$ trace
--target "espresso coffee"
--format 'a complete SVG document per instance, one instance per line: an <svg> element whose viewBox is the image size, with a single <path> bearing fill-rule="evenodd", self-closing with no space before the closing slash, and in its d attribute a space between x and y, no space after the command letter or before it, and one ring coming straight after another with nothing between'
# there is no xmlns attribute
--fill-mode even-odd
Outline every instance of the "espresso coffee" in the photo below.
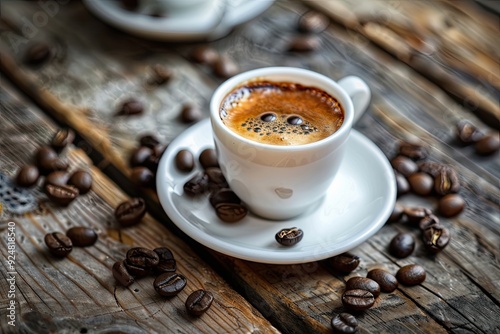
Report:
<svg viewBox="0 0 500 334"><path fill-rule="evenodd" d="M344 112L342 107L336 99L320 89L287 82L254 81L239 86L227 95L221 106L220 116L224 124L234 132L250 140L265 144L286 146L307 144L321 140L329 136L339 129L344 120Z"/></svg>

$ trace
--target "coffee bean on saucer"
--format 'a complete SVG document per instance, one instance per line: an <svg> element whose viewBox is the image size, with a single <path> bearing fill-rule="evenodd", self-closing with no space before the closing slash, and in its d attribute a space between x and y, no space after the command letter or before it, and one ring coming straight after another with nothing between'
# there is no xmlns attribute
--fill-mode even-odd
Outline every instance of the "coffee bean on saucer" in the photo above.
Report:
<svg viewBox="0 0 500 334"><path fill-rule="evenodd" d="M194 156L190 150L186 149L182 149L176 154L175 159L175 164L178 170L185 172L189 172L193 170L195 162L194 160Z"/></svg>
<svg viewBox="0 0 500 334"><path fill-rule="evenodd" d="M406 177L407 177L414 173L418 171L419 168L415 162L409 158L401 155L398 156L391 160L391 164L394 169Z"/></svg>
<svg viewBox="0 0 500 334"><path fill-rule="evenodd" d="M138 100L133 98L130 98L122 103L116 114L118 116L125 116L138 115L143 113L144 111L144 107L141 101Z"/></svg>
<svg viewBox="0 0 500 334"><path fill-rule="evenodd" d="M76 187L69 185L61 185L45 184L44 191L48 198L53 202L58 205L63 206L67 206L74 200L78 197L79 193L78 189Z"/></svg>
<svg viewBox="0 0 500 334"><path fill-rule="evenodd" d="M44 240L51 254L52 254L58 257L64 257L68 255L72 250L72 242L67 236L62 233L58 232L54 232L52 233L46 234Z"/></svg>
<svg viewBox="0 0 500 334"><path fill-rule="evenodd" d="M432 212L430 209L423 207L405 207L404 212L410 223L416 223L420 222L421 219L428 215L432 214Z"/></svg>
<svg viewBox="0 0 500 334"><path fill-rule="evenodd" d="M405 194L409 192L410 190L410 185L406 177L404 176L400 173L396 171L393 172L395 172L395 176L397 189L397 195L400 196Z"/></svg>
<svg viewBox="0 0 500 334"><path fill-rule="evenodd" d="M189 295L185 303L185 306L188 313L195 316L199 316L207 311L210 307L214 299L214 298L211 292L201 289L193 292Z"/></svg>
<svg viewBox="0 0 500 334"><path fill-rule="evenodd" d="M372 293L375 298L379 296L380 294L380 288L379 284L375 281L369 278L363 277L351 277L346 283L346 290L360 289L368 291Z"/></svg>
<svg viewBox="0 0 500 334"><path fill-rule="evenodd" d="M173 71L166 67L159 64L157 64L152 66L151 71L152 69L152 75L147 82L151 85L155 85L159 86L169 82L173 75Z"/></svg>
<svg viewBox="0 0 500 334"><path fill-rule="evenodd" d="M144 166L147 160L153 153L152 149L148 147L144 146L140 146L133 151L130 157L129 162L131 167Z"/></svg>
<svg viewBox="0 0 500 334"><path fill-rule="evenodd" d="M200 173L195 174L192 178L185 183L183 187L185 193L191 196L195 196L204 193L208 188L209 183L209 179L207 174L203 172L198 172Z"/></svg>
<svg viewBox="0 0 500 334"><path fill-rule="evenodd" d="M420 220L419 224L419 228L422 232L432 225L440 225L440 222L438 217L433 214L430 214Z"/></svg>
<svg viewBox="0 0 500 334"><path fill-rule="evenodd" d="M402 142L399 146L399 154L407 157L413 160L422 160L427 158L428 157L428 153L427 149L423 146L416 144L406 142Z"/></svg>
<svg viewBox="0 0 500 334"><path fill-rule="evenodd" d="M307 12L301 16L298 22L298 31L305 33L319 33L325 30L328 26L330 22L329 18L325 15L317 11L312 10Z"/></svg>
<svg viewBox="0 0 500 334"><path fill-rule="evenodd" d="M113 276L118 283L123 286L126 287L130 286L134 281L134 277L128 272L124 264L124 261L119 261L115 262L112 268L112 272Z"/></svg>
<svg viewBox="0 0 500 334"><path fill-rule="evenodd" d="M321 40L318 36L314 35L298 35L293 37L288 46L288 50L294 52L307 52L314 51L319 49L321 45Z"/></svg>
<svg viewBox="0 0 500 334"><path fill-rule="evenodd" d="M60 151L70 144L72 144L75 137L75 133L70 129L66 128L67 129L62 129L58 130L52 139L51 144L52 147L56 150Z"/></svg>
<svg viewBox="0 0 500 334"><path fill-rule="evenodd" d="M396 277L399 283L409 286L417 285L423 282L426 277L426 273L424 268L419 265L415 264L412 264L401 267L397 272Z"/></svg>
<svg viewBox="0 0 500 334"><path fill-rule="evenodd" d="M351 290L346 290L342 296L342 303L345 308L350 310L361 311L366 310L372 307L375 303L375 299L372 293L368 291L360 289L355 289Z"/></svg>
<svg viewBox="0 0 500 334"><path fill-rule="evenodd" d="M80 226L70 228L66 233L66 236L70 238L74 246L81 247L85 247L93 245L97 240L98 236L95 230L91 228Z"/></svg>
<svg viewBox="0 0 500 334"><path fill-rule="evenodd" d="M390 254L398 258L404 258L410 256L413 251L415 247L415 241L412 234L408 233L398 233L391 241L389 246L389 250Z"/></svg>
<svg viewBox="0 0 500 334"><path fill-rule="evenodd" d="M402 219L404 212L404 208L401 204L397 203L396 203L390 216L388 219L388 222L396 222Z"/></svg>
<svg viewBox="0 0 500 334"><path fill-rule="evenodd" d="M206 148L208 149L203 150L200 155L199 157L199 161L203 167L204 168L206 169L210 167L219 167L218 159L217 158L216 152L215 150L211 148Z"/></svg>
<svg viewBox="0 0 500 334"><path fill-rule="evenodd" d="M429 161L425 161L418 164L418 167L421 172L424 172L434 177L436 177L443 168L446 166L440 163Z"/></svg>
<svg viewBox="0 0 500 334"><path fill-rule="evenodd" d="M221 188L220 190L213 192L209 198L210 203L214 208L219 204L226 203L241 204L241 201L239 197L229 188Z"/></svg>
<svg viewBox="0 0 500 334"><path fill-rule="evenodd" d="M441 215L445 217L453 217L461 213L464 209L466 204L464 199L460 195L456 194L448 194L440 199L438 203L438 210Z"/></svg>
<svg viewBox="0 0 500 334"><path fill-rule="evenodd" d="M483 137L476 142L474 147L477 154L482 155L490 155L495 153L499 151L500 147L500 136L498 132L488 134Z"/></svg>
<svg viewBox="0 0 500 334"><path fill-rule="evenodd" d="M427 227L424 231L423 229L422 237L425 247L429 252L433 253L437 253L443 250L448 244L451 238L450 230L438 224L434 224Z"/></svg>
<svg viewBox="0 0 500 334"><path fill-rule="evenodd" d="M36 184L38 180L40 175L39 171L37 167L33 165L24 165L18 172L16 178L16 183L18 186L25 187L30 187Z"/></svg>
<svg viewBox="0 0 500 334"><path fill-rule="evenodd" d="M145 134L147 135L144 135L139 138L139 142L141 146L151 148L149 149L153 149L156 145L160 144L159 140L153 135L149 134Z"/></svg>
<svg viewBox="0 0 500 334"><path fill-rule="evenodd" d="M145 167L139 166L140 167L135 167L132 169L130 179L131 177L131 182L135 185L141 187L154 187L155 185L155 176L152 171Z"/></svg>
<svg viewBox="0 0 500 334"><path fill-rule="evenodd" d="M210 167L205 169L205 172L208 176L210 183L210 188L214 190L216 190L224 188L228 188L229 186L220 168L216 167Z"/></svg>
<svg viewBox="0 0 500 334"><path fill-rule="evenodd" d="M215 206L215 210L217 215L222 221L231 223L239 221L247 215L248 211L246 207L240 204L230 203L220 203Z"/></svg>
<svg viewBox="0 0 500 334"><path fill-rule="evenodd" d="M24 63L31 65L39 65L47 61L52 55L52 51L51 47L47 44L43 42L38 42L29 46L26 51L24 55Z"/></svg>
<svg viewBox="0 0 500 334"><path fill-rule="evenodd" d="M133 198L129 200L121 203L115 210L115 217L121 226L126 227L135 225L141 221L144 216L146 212L146 206L144 200L141 198Z"/></svg>
<svg viewBox="0 0 500 334"><path fill-rule="evenodd" d="M390 293L394 291L398 286L398 282L395 276L388 272L382 269L372 269L374 270L370 270L367 274L367 278L369 278L373 280L379 284L381 291Z"/></svg>
<svg viewBox="0 0 500 334"><path fill-rule="evenodd" d="M355 333L357 330L358 322L356 318L352 315L348 313L340 313L331 320L332 327L335 334L346 334Z"/></svg>
<svg viewBox="0 0 500 334"><path fill-rule="evenodd" d="M408 177L408 181L412 192L418 195L423 196L427 196L431 194L433 190L435 181L430 175L424 172L416 172Z"/></svg>
<svg viewBox="0 0 500 334"><path fill-rule="evenodd" d="M217 51L214 49L208 46L201 46L194 49L191 54L191 57L195 62L203 64L213 65L219 59L219 55Z"/></svg>
<svg viewBox="0 0 500 334"><path fill-rule="evenodd" d="M169 248L163 247L159 247L154 249L154 250L158 255L159 259L159 263L158 264L154 269L155 273L174 272L176 271L176 261L172 253Z"/></svg>
<svg viewBox="0 0 500 334"><path fill-rule="evenodd" d="M222 56L218 57L213 64L213 70L215 74L219 77L224 78L229 78L235 75L239 72L239 68L237 64L230 58L226 56Z"/></svg>
<svg viewBox="0 0 500 334"><path fill-rule="evenodd" d="M85 171L81 170L76 170L71 176L68 181L68 184L74 186L78 189L80 194L86 194L91 189L93 181L91 174Z"/></svg>
<svg viewBox="0 0 500 334"><path fill-rule="evenodd" d="M187 279L183 275L175 273L165 273L160 275L155 279L153 284L155 291L159 294L163 296L167 296L168 297L176 295L184 289L187 283Z"/></svg>
<svg viewBox="0 0 500 334"><path fill-rule="evenodd" d="M201 109L197 106L191 104L187 104L185 105L184 105L181 111L181 121L185 123L191 123L196 122L202 119L203 117L203 113Z"/></svg>
<svg viewBox="0 0 500 334"><path fill-rule="evenodd" d="M339 255L335 256L330 259L330 264L332 268L336 271L343 273L349 273L355 270L358 266L360 262L360 258L357 256L347 252Z"/></svg>
<svg viewBox="0 0 500 334"><path fill-rule="evenodd" d="M481 139L485 135L481 131L468 120L460 120L456 125L456 136L459 141L465 145L474 143Z"/></svg>
<svg viewBox="0 0 500 334"><path fill-rule="evenodd" d="M434 189L437 194L441 195L445 195L451 193L457 193L460 188L460 182L458 177L454 169L450 167L443 167L436 176L434 180Z"/></svg>
<svg viewBox="0 0 500 334"><path fill-rule="evenodd" d="M275 238L277 242L284 246L292 246L296 244L302 240L304 234L302 230L296 227L291 227L293 228L287 228L283 229L276 233Z"/></svg>

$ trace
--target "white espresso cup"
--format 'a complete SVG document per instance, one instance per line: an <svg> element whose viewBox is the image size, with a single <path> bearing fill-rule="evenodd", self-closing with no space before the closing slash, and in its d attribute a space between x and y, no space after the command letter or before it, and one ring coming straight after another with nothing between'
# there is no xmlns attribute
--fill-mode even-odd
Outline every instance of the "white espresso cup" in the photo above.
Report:
<svg viewBox="0 0 500 334"><path fill-rule="evenodd" d="M368 85L358 77L347 77L337 82L321 74L309 70L287 67L270 67L248 71L235 76L223 83L213 94L210 105L210 117L213 130L215 147L221 169L230 187L253 213L267 219L280 220L290 219L306 211L309 207L323 198L332 183L342 161L349 134L354 122L362 115L369 103L371 94ZM253 81L289 82L316 88L329 94L339 102L344 112L343 124L331 135L321 140L300 145L284 146L260 143L243 137L227 127L220 116L221 107L228 95L236 88Z"/></svg>

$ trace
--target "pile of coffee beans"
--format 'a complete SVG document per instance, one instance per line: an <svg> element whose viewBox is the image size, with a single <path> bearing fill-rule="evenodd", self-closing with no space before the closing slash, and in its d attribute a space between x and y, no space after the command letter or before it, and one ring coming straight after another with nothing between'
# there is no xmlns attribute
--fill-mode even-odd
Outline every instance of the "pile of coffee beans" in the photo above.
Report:
<svg viewBox="0 0 500 334"><path fill-rule="evenodd" d="M150 188L154 189L156 186L156 174L159 162L167 146L163 144L153 135L149 134L146 134L139 137L139 146L133 150L129 158L129 165L132 167L130 175L131 182L135 185L142 188Z"/></svg>
<svg viewBox="0 0 500 334"><path fill-rule="evenodd" d="M58 232L46 233L44 240L47 247L50 253L57 257L65 257L73 250L73 246L80 247L85 247L93 245L98 240L98 235L94 229L88 227L79 226L70 228L65 234Z"/></svg>
<svg viewBox="0 0 500 334"><path fill-rule="evenodd" d="M124 260L115 262L112 268L112 274L118 284L127 287L131 285L138 278L154 275L155 279L153 283L153 287L157 294L166 297L173 297L177 295L186 287L188 282L185 276L176 272L177 268L174 256L170 249L166 247L159 247L152 250L144 247L135 247L128 250ZM208 310L214 299L212 293L205 290L201 289L195 291L189 295L185 303L186 310L190 315L199 316Z"/></svg>
<svg viewBox="0 0 500 334"><path fill-rule="evenodd" d="M221 78L229 78L237 74L240 70L238 65L228 56L219 54L219 52L210 46L205 45L203 46L199 46L192 50L190 58L197 63L204 65L209 66L215 75Z"/></svg>
<svg viewBox="0 0 500 334"><path fill-rule="evenodd" d="M498 131L493 131L487 134L485 134L481 131L473 124L468 120L460 120L456 125L456 137L460 144L465 146L470 145L474 145L475 152L479 155L491 155L499 151L500 147L500 135Z"/></svg>

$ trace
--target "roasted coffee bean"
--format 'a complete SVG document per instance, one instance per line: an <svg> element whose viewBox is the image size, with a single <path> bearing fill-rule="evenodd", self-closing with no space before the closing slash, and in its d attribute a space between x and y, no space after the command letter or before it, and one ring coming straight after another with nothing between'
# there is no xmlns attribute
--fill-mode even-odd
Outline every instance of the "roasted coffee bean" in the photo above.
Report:
<svg viewBox="0 0 500 334"><path fill-rule="evenodd" d="M188 313L195 316L199 316L207 311L210 307L214 299L214 298L211 292L201 289L193 292L189 295L185 303L185 306Z"/></svg>
<svg viewBox="0 0 500 334"><path fill-rule="evenodd" d="M394 291L398 286L398 282L395 276L394 276L390 273L382 269L373 269L368 272L367 277L373 280L379 284L381 291L390 293Z"/></svg>
<svg viewBox="0 0 500 334"><path fill-rule="evenodd" d="M208 176L210 184L210 188L214 190L217 190L223 188L228 188L229 186L220 168L216 167L210 167L206 169L205 168L205 172Z"/></svg>
<svg viewBox="0 0 500 334"><path fill-rule="evenodd" d="M413 251L415 247L415 241L411 233L398 233L391 241L389 246L389 250L390 254L396 257L400 258L404 258L410 256Z"/></svg>
<svg viewBox="0 0 500 334"><path fill-rule="evenodd" d="M424 161L426 162L419 163L418 166L420 171L428 174L434 177L436 177L443 168L446 166L440 163L429 161Z"/></svg>
<svg viewBox="0 0 500 334"><path fill-rule="evenodd" d="M152 69L152 75L148 81L149 85L155 85L159 86L169 82L173 75L173 71L168 68L159 64L155 64L157 65L152 66L151 71ZM162 17L162 15L158 13L157 12L155 17Z"/></svg>
<svg viewBox="0 0 500 334"><path fill-rule="evenodd" d="M151 148L149 149L153 149L156 145L160 144L159 140L153 135L149 134L145 134L147 135L144 135L139 138L139 142L141 146Z"/></svg>
<svg viewBox="0 0 500 334"><path fill-rule="evenodd" d="M414 173L418 171L418 166L414 161L409 158L405 156L400 155L391 160L391 164L394 169L406 177L407 177Z"/></svg>
<svg viewBox="0 0 500 334"><path fill-rule="evenodd" d="M123 286L127 287L131 285L134 281L134 277L128 272L125 266L123 261L119 261L115 262L112 268L112 272L113 276L118 283Z"/></svg>
<svg viewBox="0 0 500 334"><path fill-rule="evenodd" d="M152 171L145 167L139 166L140 167L135 167L132 169L130 178L132 183L137 186L142 187L154 187L155 185L155 176Z"/></svg>
<svg viewBox="0 0 500 334"><path fill-rule="evenodd" d="M405 207L404 212L404 213L407 217L409 222L412 223L419 223L421 219L433 213L432 212L431 210L424 207Z"/></svg>
<svg viewBox="0 0 500 334"><path fill-rule="evenodd" d="M16 178L16 183L18 186L25 187L30 187L36 184L38 180L40 175L39 171L37 167L33 165L24 165L18 172Z"/></svg>
<svg viewBox="0 0 500 334"><path fill-rule="evenodd" d="M210 167L219 167L219 163L218 163L216 151L213 149L209 148L202 151L199 157L199 161L203 167L204 168L206 169Z"/></svg>
<svg viewBox="0 0 500 334"><path fill-rule="evenodd" d="M366 310L370 308L374 305L375 299L372 293L368 291L360 289L355 289L351 290L346 290L342 296L342 302L343 306L347 309L359 311Z"/></svg>
<svg viewBox="0 0 500 334"><path fill-rule="evenodd" d="M417 285L423 282L426 277L426 273L424 268L419 265L415 264L411 264L400 268L396 274L396 278L399 283L409 286Z"/></svg>
<svg viewBox="0 0 500 334"><path fill-rule="evenodd" d="M298 35L293 37L288 46L288 50L294 52L309 52L317 50L321 47L321 40L318 36L314 35Z"/></svg>
<svg viewBox="0 0 500 334"><path fill-rule="evenodd" d="M493 133L489 134L486 135L475 143L475 152L480 155L490 155L495 153L499 151L500 147L500 136L498 132Z"/></svg>
<svg viewBox="0 0 500 334"><path fill-rule="evenodd" d="M126 255L126 259L127 263L137 266L145 268L153 268L158 265L159 261L159 255L155 251L142 247L135 247L128 250Z"/></svg>
<svg viewBox="0 0 500 334"><path fill-rule="evenodd" d="M122 103L117 112L116 115L121 116L125 116L138 115L143 113L144 111L144 107L141 101L137 100L133 98L131 98Z"/></svg>
<svg viewBox="0 0 500 334"><path fill-rule="evenodd" d="M75 137L75 133L70 129L61 129L56 132L56 133L52 139L51 144L51 145L55 150L59 150L59 151L63 149L67 146L73 143L73 141Z"/></svg>
<svg viewBox="0 0 500 334"><path fill-rule="evenodd" d="M379 284L375 281L369 278L363 277L351 277L346 283L346 290L350 290L359 289L368 291L372 293L375 298L379 296L380 294L380 288Z"/></svg>
<svg viewBox="0 0 500 334"><path fill-rule="evenodd" d="M419 160L426 159L428 156L428 152L426 148L420 145L410 143L406 142L404 142L399 144L399 154L407 157L413 160Z"/></svg>
<svg viewBox="0 0 500 334"><path fill-rule="evenodd" d="M47 61L52 55L52 51L51 47L47 44L42 42L37 42L39 43L35 43L28 47L24 55L24 62L29 65L39 65Z"/></svg>
<svg viewBox="0 0 500 334"><path fill-rule="evenodd" d="M142 146L134 150L131 155L129 161L131 167L144 166L146 162L146 161L153 153L152 149L148 147Z"/></svg>
<svg viewBox="0 0 500 334"><path fill-rule="evenodd" d="M424 245L429 252L433 253L437 253L444 249L448 244L451 238L450 231L446 228L438 224L434 224L427 227L423 232L422 236Z"/></svg>
<svg viewBox="0 0 500 334"><path fill-rule="evenodd" d="M58 158L58 154L56 152L52 147L46 146L42 146L36 151L35 156L35 160L38 167L41 168L49 162L54 160Z"/></svg>
<svg viewBox="0 0 500 334"><path fill-rule="evenodd" d="M440 223L439 218L432 214L429 215L421 219L419 223L419 228L422 232L423 231L432 225L439 225Z"/></svg>
<svg viewBox="0 0 500 334"><path fill-rule="evenodd" d="M80 194L86 194L91 188L93 183L93 179L90 173L87 172L82 170L76 170L71 176L68 182L68 184L75 186L79 191Z"/></svg>
<svg viewBox="0 0 500 334"><path fill-rule="evenodd" d="M220 203L215 206L215 210L217 215L222 221L231 223L239 221L247 215L248 211L246 207L240 204L230 203Z"/></svg>
<svg viewBox="0 0 500 334"><path fill-rule="evenodd" d="M335 270L342 273L349 273L356 269L358 266L360 262L360 258L357 256L347 252L339 255L335 256L330 259L330 264L334 270Z"/></svg>
<svg viewBox="0 0 500 334"><path fill-rule="evenodd" d="M405 194L409 192L410 190L410 186L408 181L406 177L399 173L400 172L395 171L396 184L397 188L397 195L400 196Z"/></svg>
<svg viewBox="0 0 500 334"><path fill-rule="evenodd" d="M97 240L98 236L95 230L91 228L80 226L76 227L72 227L66 232L66 236L70 238L74 246L81 247L85 247L93 245Z"/></svg>
<svg viewBox="0 0 500 334"><path fill-rule="evenodd" d="M291 227L293 228L287 228L283 229L276 233L275 238L278 243L284 246L292 246L296 244L302 240L304 234L302 230L296 227Z"/></svg>
<svg viewBox="0 0 500 334"><path fill-rule="evenodd" d="M194 49L191 54L191 57L195 62L203 64L213 65L219 59L219 55L217 51L214 49L208 46L201 46Z"/></svg>
<svg viewBox="0 0 500 334"><path fill-rule="evenodd" d="M160 275L155 279L154 284L154 288L158 294L169 297L174 296L184 289L187 283L187 279L183 275L175 273L165 273Z"/></svg>
<svg viewBox="0 0 500 334"><path fill-rule="evenodd" d="M152 274L154 268L145 267L141 267L128 262L127 260L124 260L124 265L128 272L133 276L137 278L144 277L148 276Z"/></svg>
<svg viewBox="0 0 500 334"><path fill-rule="evenodd" d="M67 206L74 200L78 197L79 193L78 189L76 187L68 185L61 185L45 184L44 191L48 198L53 202L58 205L63 206Z"/></svg>
<svg viewBox="0 0 500 334"><path fill-rule="evenodd" d="M58 232L54 232L52 233L46 234L44 240L51 254L52 254L58 257L64 257L68 255L72 250L72 242L67 236L62 233Z"/></svg>
<svg viewBox="0 0 500 334"><path fill-rule="evenodd" d="M404 208L401 204L397 203L396 203L390 216L388 219L388 222L396 222L402 219L403 217L404 212Z"/></svg>
<svg viewBox="0 0 500 334"><path fill-rule="evenodd" d="M433 190L435 181L430 175L424 172L416 172L408 177L408 181L412 192L418 195L423 196L427 196L431 194Z"/></svg>
<svg viewBox="0 0 500 334"><path fill-rule="evenodd" d="M207 174L203 172L200 172L195 175L188 181L184 184L183 188L185 193L191 196L195 196L196 195L201 194L207 190L208 188L209 183L209 179Z"/></svg>
<svg viewBox="0 0 500 334"><path fill-rule="evenodd" d="M341 313L333 318L332 317L331 325L332 323L333 332L336 334L346 334L355 333L357 330L358 322L354 316L348 313Z"/></svg>
<svg viewBox="0 0 500 334"><path fill-rule="evenodd" d="M134 11L138 9L140 1L141 0L120 0L121 3L124 8L130 11Z"/></svg>
<svg viewBox="0 0 500 334"><path fill-rule="evenodd" d="M182 107L180 118L181 116L181 121L185 123L191 123L196 122L202 119L203 117L203 113L201 109L197 106L191 104L187 104Z"/></svg>
<svg viewBox="0 0 500 334"><path fill-rule="evenodd" d="M41 161L40 167L40 171L45 175L54 171L66 171L69 167L69 163L66 159L60 158L56 158L52 160L45 160Z"/></svg>
<svg viewBox="0 0 500 334"><path fill-rule="evenodd" d="M450 167L443 167L440 171L436 176L434 180L434 189L437 194L441 195L445 195L451 193L457 193L460 188L460 183L457 175L454 169Z"/></svg>
<svg viewBox="0 0 500 334"><path fill-rule="evenodd" d="M158 264L153 270L157 273L171 272L175 272L176 270L176 261L172 253L168 248L164 247L158 247L160 248L155 248L154 250L158 255L159 259L159 263Z"/></svg>
<svg viewBox="0 0 500 334"><path fill-rule="evenodd" d="M219 190L212 193L209 199L210 203L214 208L219 204L226 203L241 204L241 200L240 199L231 189L227 188L223 188Z"/></svg>
<svg viewBox="0 0 500 334"><path fill-rule="evenodd" d="M213 66L213 70L215 75L222 78L229 78L235 75L239 72L239 68L237 64L231 59L228 57L224 56L220 56L214 61Z"/></svg>
<svg viewBox="0 0 500 334"><path fill-rule="evenodd" d="M329 23L329 18L325 15L317 11L308 11L299 18L298 25L298 31L305 33L319 33L323 31L328 27Z"/></svg>
<svg viewBox="0 0 500 334"><path fill-rule="evenodd" d="M464 209L466 204L464 199L460 195L456 194L449 194L444 196L439 200L438 205L438 210L441 215L445 217L453 217L461 213Z"/></svg>
<svg viewBox="0 0 500 334"><path fill-rule="evenodd" d="M176 154L175 159L175 164L177 169L184 172L189 172L193 170L195 163L194 156L190 150L186 149L182 149Z"/></svg>
<svg viewBox="0 0 500 334"><path fill-rule="evenodd" d="M45 185L49 184L61 186L67 185L68 182L70 177L70 174L65 171L54 171L56 172L52 172L45 177L44 184Z"/></svg>
<svg viewBox="0 0 500 334"><path fill-rule="evenodd" d="M144 200L141 198L133 198L129 200L121 203L115 210L115 217L117 221L118 221L120 225L125 227L132 226L140 222L144 216L146 212L146 206Z"/></svg>
<svg viewBox="0 0 500 334"><path fill-rule="evenodd" d="M160 160L163 154L166 149L166 146L162 144L157 144L153 149L153 154L148 157L145 162L144 165L146 167L154 173L156 173L159 163Z"/></svg>
<svg viewBox="0 0 500 334"><path fill-rule="evenodd" d="M467 120L462 120L457 123L456 128L456 135L458 140L463 144L471 144L476 142L481 139L485 135L481 131L477 129L474 125Z"/></svg>

